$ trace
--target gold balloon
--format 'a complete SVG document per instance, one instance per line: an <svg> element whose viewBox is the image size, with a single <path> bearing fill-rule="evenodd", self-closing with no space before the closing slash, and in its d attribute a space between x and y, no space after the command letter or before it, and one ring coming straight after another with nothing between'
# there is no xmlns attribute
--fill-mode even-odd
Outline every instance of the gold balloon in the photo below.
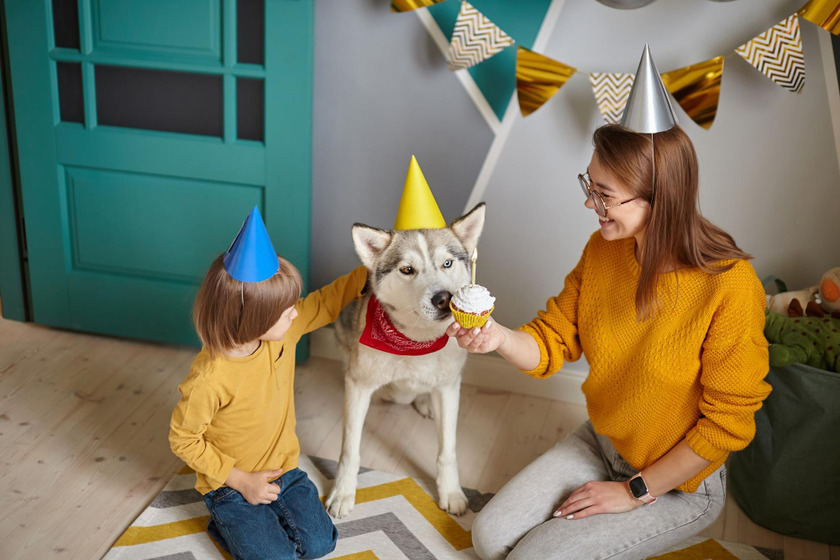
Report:
<svg viewBox="0 0 840 560"><path fill-rule="evenodd" d="M662 79L665 86L692 120L705 129L709 129L712 125L716 115L718 105L724 61L724 56L718 56L710 60L668 72L662 75Z"/></svg>
<svg viewBox="0 0 840 560"><path fill-rule="evenodd" d="M576 68L567 65L518 45L517 50L516 77L518 97L521 112L523 116L528 116L539 108L560 89L576 71Z"/></svg>
<svg viewBox="0 0 840 560"><path fill-rule="evenodd" d="M840 35L840 0L811 0L799 10L798 14L805 19L823 28L836 35Z"/></svg>
<svg viewBox="0 0 840 560"><path fill-rule="evenodd" d="M392 0L391 5L391 12L402 12L414 10L419 8L428 7L445 0Z"/></svg>

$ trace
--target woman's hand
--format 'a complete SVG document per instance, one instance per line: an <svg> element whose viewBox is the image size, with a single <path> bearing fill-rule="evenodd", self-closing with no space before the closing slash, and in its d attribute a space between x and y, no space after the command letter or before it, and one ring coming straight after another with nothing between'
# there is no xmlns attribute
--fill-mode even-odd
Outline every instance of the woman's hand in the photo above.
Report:
<svg viewBox="0 0 840 560"><path fill-rule="evenodd" d="M611 481L590 481L573 491L554 513L552 517L564 517L568 519L582 519L593 515L605 513L621 513L629 511L645 504L632 496L627 483Z"/></svg>
<svg viewBox="0 0 840 560"><path fill-rule="evenodd" d="M460 326L457 322L453 322L447 329L446 334L455 338L460 346L472 353L486 353L494 351L502 345L506 340L506 336L499 327L492 319L488 319L484 326L471 329L466 329Z"/></svg>
<svg viewBox="0 0 840 560"><path fill-rule="evenodd" d="M468 330L460 326L457 322L453 322L447 329L446 334L455 338L460 346L472 353L485 353L496 351L505 359L520 370L527 371L533 370L540 364L540 350L534 338L524 332L511 330L497 323L489 318L483 327Z"/></svg>
<svg viewBox="0 0 840 560"><path fill-rule="evenodd" d="M280 486L275 483L270 483L267 481L278 478L282 473L283 469L250 473L238 469L234 467L225 484L231 488L240 492L246 501L252 505L269 504L277 500L280 490Z"/></svg>

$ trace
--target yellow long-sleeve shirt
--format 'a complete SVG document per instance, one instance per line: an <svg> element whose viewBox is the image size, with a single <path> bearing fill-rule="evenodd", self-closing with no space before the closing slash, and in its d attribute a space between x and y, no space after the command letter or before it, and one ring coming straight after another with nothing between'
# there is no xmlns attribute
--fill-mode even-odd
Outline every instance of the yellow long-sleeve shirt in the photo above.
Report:
<svg viewBox="0 0 840 560"><path fill-rule="evenodd" d="M182 397L172 415L169 438L172 451L197 472L196 489L203 494L222 486L234 467L247 472L282 469L286 471L297 467L300 449L295 430L296 425L293 392L296 343L303 335L335 320L343 307L360 296L367 279L367 269L359 266L353 272L310 294L295 303L298 313L283 340L278 342L262 342L255 353L245 358L218 356L213 360L204 348L194 360L189 374L179 387Z"/></svg>
<svg viewBox="0 0 840 560"><path fill-rule="evenodd" d="M577 266L567 277L561 294L547 301L546 310L520 329L534 337L540 349L541 363L527 374L544 378L559 370L565 361L575 361L584 353L591 369L582 387L595 432L608 436L622 457L639 471L658 460L684 438L696 453L712 463L677 489L693 493L701 481L723 464L729 452L744 448L755 434L754 414L771 390L763 380L769 369L767 343L763 335L765 293L750 263L739 259L729 271L712 275L693 267L661 276L657 293L663 303L655 318L640 322L636 320L635 295L641 270L635 258L635 239L605 241L598 231L590 239Z"/></svg>

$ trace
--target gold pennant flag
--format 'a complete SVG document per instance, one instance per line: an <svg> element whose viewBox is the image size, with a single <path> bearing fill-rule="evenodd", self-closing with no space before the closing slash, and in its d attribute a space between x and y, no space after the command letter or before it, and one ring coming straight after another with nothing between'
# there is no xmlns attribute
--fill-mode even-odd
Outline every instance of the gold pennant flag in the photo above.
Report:
<svg viewBox="0 0 840 560"><path fill-rule="evenodd" d="M836 35L840 35L840 0L811 0L799 10L798 15Z"/></svg>
<svg viewBox="0 0 840 560"><path fill-rule="evenodd" d="M595 98L601 113L608 124L615 124L619 122L624 111L632 86L635 76L634 74L612 73L593 73L589 75Z"/></svg>
<svg viewBox="0 0 840 560"><path fill-rule="evenodd" d="M450 62L449 69L454 71L471 67L493 56L513 44L514 40L466 1L462 5L457 19L450 44L449 57Z"/></svg>
<svg viewBox="0 0 840 560"><path fill-rule="evenodd" d="M738 48L734 51L776 83L795 93L800 93L804 85L805 73L805 63L798 16L794 14Z"/></svg>
<svg viewBox="0 0 840 560"><path fill-rule="evenodd" d="M661 77L666 88L674 97L683 109L697 124L705 129L709 129L713 124L718 107L724 61L724 56L719 56L709 60L665 73Z"/></svg>
<svg viewBox="0 0 840 560"><path fill-rule="evenodd" d="M414 10L420 8L428 7L441 2L445 0L392 0L391 5L391 12L405 12Z"/></svg>
<svg viewBox="0 0 840 560"><path fill-rule="evenodd" d="M537 110L555 94L577 70L577 69L518 45L517 52L516 73L517 89L520 109L523 116L527 116Z"/></svg>

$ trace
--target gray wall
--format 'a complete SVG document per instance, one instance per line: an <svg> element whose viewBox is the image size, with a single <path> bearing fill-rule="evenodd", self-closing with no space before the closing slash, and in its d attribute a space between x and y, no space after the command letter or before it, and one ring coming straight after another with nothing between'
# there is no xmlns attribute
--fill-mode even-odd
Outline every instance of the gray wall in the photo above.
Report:
<svg viewBox="0 0 840 560"><path fill-rule="evenodd" d="M411 155L415 155L447 222L460 216L494 135L457 79L447 69L447 63L414 13L391 14L388 0L320 0L316 1L314 81L312 287L319 287L359 264L350 235L352 224L358 222L385 229L392 229Z"/></svg>
<svg viewBox="0 0 840 560"><path fill-rule="evenodd" d="M771 274L784 278L792 289L815 284L824 270L840 264L840 173L827 89L837 96L836 80L826 84L818 36L827 32L801 20L806 62L806 85L798 96L774 84L733 52L735 48L802 7L802 0L740 0L724 2L693 0L661 0L641 9L624 11L608 8L593 0L566 0L544 54L588 72L635 72L644 42L649 42L659 71L665 72L727 53L717 119L709 131L698 127L677 107L678 118L696 145L701 165L701 206L705 215L732 234L741 247L755 256L754 264L760 277ZM321 285L357 263L350 240L350 225L357 221L388 228L392 225L409 156L415 152L448 221L461 213L494 136L414 14L390 14L387 0L318 0L316 15L313 286ZM544 107L526 119L517 116L483 196L488 205L488 220L480 246L478 280L499 297L494 317L511 326L528 320L562 287L564 277L577 262L586 239L599 226L594 212L585 208L575 175L585 169L591 156L591 134L602 122L586 74L576 74Z"/></svg>

